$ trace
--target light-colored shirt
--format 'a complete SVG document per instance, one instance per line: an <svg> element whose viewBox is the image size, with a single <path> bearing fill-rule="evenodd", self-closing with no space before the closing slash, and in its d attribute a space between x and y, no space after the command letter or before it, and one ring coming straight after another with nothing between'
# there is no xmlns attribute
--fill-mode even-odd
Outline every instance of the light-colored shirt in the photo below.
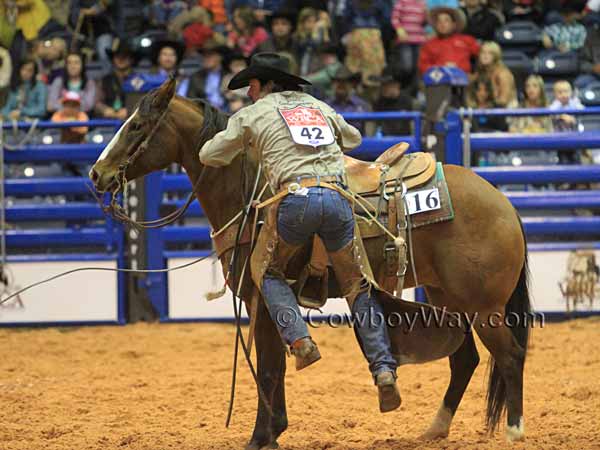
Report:
<svg viewBox="0 0 600 450"><path fill-rule="evenodd" d="M349 151L360 145L362 139L358 130L349 124L327 104L305 93L299 92L288 91L267 95L253 104L243 108L230 117L227 128L205 143L199 154L200 161L205 165L218 167L228 165L240 154L245 151L256 161L261 162L272 189L276 192L282 183L302 177L333 175L345 175L343 152ZM300 145L295 143L278 109L292 109L298 106L319 109L333 132L335 140L332 144L318 147Z"/></svg>

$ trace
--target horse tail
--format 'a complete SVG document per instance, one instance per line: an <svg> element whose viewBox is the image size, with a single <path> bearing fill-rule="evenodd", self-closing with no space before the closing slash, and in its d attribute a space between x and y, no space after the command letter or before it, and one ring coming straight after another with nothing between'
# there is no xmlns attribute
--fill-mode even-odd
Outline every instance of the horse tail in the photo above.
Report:
<svg viewBox="0 0 600 450"><path fill-rule="evenodd" d="M524 261L517 284L511 295L509 300L505 307L505 314L518 315L523 324L528 325L510 327L515 339L519 344L523 351L523 365L527 351L530 329L528 321L531 316L531 306L529 290L529 285L530 273L528 263L528 259L527 242L522 222L518 214L517 215L525 244ZM496 429L506 407L506 386L504 378L501 375L496 362L490 359L489 370L489 380L487 396L487 404L486 423L488 430L492 431Z"/></svg>

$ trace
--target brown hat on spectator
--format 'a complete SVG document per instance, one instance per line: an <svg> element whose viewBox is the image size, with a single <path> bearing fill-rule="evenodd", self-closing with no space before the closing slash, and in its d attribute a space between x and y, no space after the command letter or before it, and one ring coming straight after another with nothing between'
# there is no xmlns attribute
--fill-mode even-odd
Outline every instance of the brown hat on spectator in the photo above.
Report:
<svg viewBox="0 0 600 450"><path fill-rule="evenodd" d="M465 15L461 10L456 8L442 7L438 7L431 9L428 13L428 20L431 26L435 27L438 15L443 13L451 16L456 25L456 32L461 33L464 29L466 25L466 19Z"/></svg>

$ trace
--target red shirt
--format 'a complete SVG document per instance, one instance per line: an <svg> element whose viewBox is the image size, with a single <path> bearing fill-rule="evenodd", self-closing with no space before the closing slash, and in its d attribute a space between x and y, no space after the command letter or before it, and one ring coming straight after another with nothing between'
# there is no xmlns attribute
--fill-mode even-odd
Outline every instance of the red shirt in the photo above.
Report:
<svg viewBox="0 0 600 450"><path fill-rule="evenodd" d="M470 59L477 56L479 52L479 45L475 39L471 35L457 34L450 35L452 36L442 38L436 37L429 40L421 47L418 65L420 74L422 74L432 67L437 66L447 66L450 62L467 73L471 73L471 64Z"/></svg>

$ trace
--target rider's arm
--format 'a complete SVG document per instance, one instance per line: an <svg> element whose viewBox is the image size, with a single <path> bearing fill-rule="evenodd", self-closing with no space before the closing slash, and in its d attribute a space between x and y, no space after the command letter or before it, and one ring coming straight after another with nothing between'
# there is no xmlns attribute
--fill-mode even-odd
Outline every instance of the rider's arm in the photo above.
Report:
<svg viewBox="0 0 600 450"><path fill-rule="evenodd" d="M205 143L199 152L199 156L201 163L208 166L219 167L229 165L238 154L242 152L245 147L247 127L243 126L244 117L243 114L235 114L230 118L226 129L218 133L210 140Z"/></svg>
<svg viewBox="0 0 600 450"><path fill-rule="evenodd" d="M336 115L335 125L337 129L336 132L337 140L338 144L343 152L347 152L357 147L361 144L362 138L360 132L353 126L347 123L343 117L339 114Z"/></svg>

